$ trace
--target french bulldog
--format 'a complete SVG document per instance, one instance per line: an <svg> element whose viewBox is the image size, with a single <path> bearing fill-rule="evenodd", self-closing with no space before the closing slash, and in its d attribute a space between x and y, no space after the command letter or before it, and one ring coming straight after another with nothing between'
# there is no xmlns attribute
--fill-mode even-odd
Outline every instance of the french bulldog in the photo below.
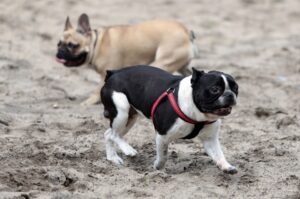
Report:
<svg viewBox="0 0 300 199"><path fill-rule="evenodd" d="M237 169L227 162L223 154L218 137L221 124L221 118L230 114L234 105L235 107L238 94L238 85L232 76L218 71L203 72L192 68L192 75L186 77L173 75L163 70L149 66L135 66L113 71L107 71L105 83L101 91L101 97L104 108L104 116L110 120L110 127L104 134L106 145L106 155L108 160L118 164L123 164L123 160L118 156L116 145L126 155L131 156L135 156L138 152L122 138L134 124L138 115L142 115L147 118L152 119L156 133L156 159L154 165L154 169L162 169L166 163L168 150L168 144L172 141L178 139L189 139L197 136L202 141L206 152L213 160L222 171L232 174L237 173ZM168 95L169 101L163 98L163 94ZM169 98L172 92L173 100ZM196 122L190 122L186 118Z"/></svg>
<svg viewBox="0 0 300 199"><path fill-rule="evenodd" d="M91 105L100 102L100 90L104 83L105 74L106 70L120 69L127 66L141 64L149 64L160 68L169 72L173 72L177 71L185 75L191 74L187 67L192 58L196 57L198 53L197 48L194 42L195 36L193 32L188 30L185 26L180 23L175 21L159 20L154 20L132 25L123 25L104 27L92 30L89 22L89 18L86 14L82 14L79 18L77 27L74 29L68 17L67 17L64 30L63 35L58 43L58 47L56 56L56 60L67 67L77 67L85 64L89 64L100 74L101 78L98 88L82 105Z"/></svg>

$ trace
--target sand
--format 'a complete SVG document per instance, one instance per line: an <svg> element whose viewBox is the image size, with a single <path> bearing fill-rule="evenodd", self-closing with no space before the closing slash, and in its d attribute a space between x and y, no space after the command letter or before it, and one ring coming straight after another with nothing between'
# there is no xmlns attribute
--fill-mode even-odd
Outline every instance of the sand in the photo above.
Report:
<svg viewBox="0 0 300 199"><path fill-rule="evenodd" d="M47 199L126 198L240 198L267 198L300 199L300 102L300 0L187 0L183 1L157 0L148 1L72 0L61 1L47 0L40 1L10 0L1 0L0 5L0 174L0 199L19 199L38 198ZM117 24L134 23L155 18L176 19L195 31L201 56L190 64L203 71L220 70L233 75L238 81L240 88L238 104L231 114L223 120L220 139L225 154L229 162L238 167L239 173L235 175L223 174L205 154L202 145L195 140L172 143L166 169L161 171L155 171L152 167L155 156L154 131L150 121L141 118L136 126L126 135L126 139L139 151L136 158L123 157L125 162L124 167L117 167L106 161L103 134L109 125L103 116L103 105L84 107L78 105L96 88L99 77L94 71L85 66L75 69L66 68L55 61L56 45L61 35L66 16L69 15L74 24L82 12L88 13L93 27Z"/></svg>

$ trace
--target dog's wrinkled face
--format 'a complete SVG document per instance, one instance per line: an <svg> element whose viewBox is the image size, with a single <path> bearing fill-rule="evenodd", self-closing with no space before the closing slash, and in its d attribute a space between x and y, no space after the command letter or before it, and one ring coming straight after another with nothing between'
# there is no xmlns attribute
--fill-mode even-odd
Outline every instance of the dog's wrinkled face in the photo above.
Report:
<svg viewBox="0 0 300 199"><path fill-rule="evenodd" d="M212 71L205 73L202 71L198 71L193 68L193 72L191 81L193 90L193 99L195 104L200 111L204 113L207 113L219 116L225 116L231 113L232 107L236 104L236 100L238 93L238 86L234 79L230 75L220 72L216 71Z"/></svg>
<svg viewBox="0 0 300 199"><path fill-rule="evenodd" d="M69 17L67 18L63 35L61 39L58 43L58 50L56 56L57 61L63 64L68 67L72 67L79 66L83 64L87 61L91 40L91 30L88 17L86 14L82 14L79 18L78 22L78 26L75 30L72 26L70 22Z"/></svg>

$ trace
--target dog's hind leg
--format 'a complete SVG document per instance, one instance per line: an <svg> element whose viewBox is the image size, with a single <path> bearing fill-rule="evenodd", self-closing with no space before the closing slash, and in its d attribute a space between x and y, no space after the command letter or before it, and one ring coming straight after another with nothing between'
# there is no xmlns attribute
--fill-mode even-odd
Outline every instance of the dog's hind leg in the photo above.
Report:
<svg viewBox="0 0 300 199"><path fill-rule="evenodd" d="M188 44L181 46L174 45L176 46L167 46L165 45L158 48L156 53L155 60L149 65L159 67L162 69L172 73L177 72L184 73L184 75L188 75L192 73L187 71L189 71L188 66L191 60L190 56L189 55Z"/></svg>
<svg viewBox="0 0 300 199"><path fill-rule="evenodd" d="M138 152L131 146L122 138L134 124L136 118L134 114L130 116L131 108L131 107L125 94L118 92L113 92L112 97L112 99L115 105L117 110L117 114L113 121L111 125L112 126L112 130L110 135L110 139L118 146L125 155L131 156L135 156Z"/></svg>
<svg viewBox="0 0 300 199"><path fill-rule="evenodd" d="M110 119L110 124L111 128L106 131L105 133L106 155L108 160L113 162L116 164L122 164L123 160L118 156L115 144L118 145L125 154L134 156L137 152L121 138L127 128L125 127L128 122L128 115L130 106L126 97L124 94L115 92L109 88L104 86L101 92L101 97L103 102L104 108L104 116Z"/></svg>
<svg viewBox="0 0 300 199"><path fill-rule="evenodd" d="M111 161L118 165L123 164L123 162L122 158L119 157L117 153L116 148L115 148L113 140L111 139L112 129L110 128L105 132L104 136L105 136L106 153L107 160Z"/></svg>
<svg viewBox="0 0 300 199"><path fill-rule="evenodd" d="M183 67L178 70L179 73L184 76L188 76L192 74L192 72L189 68L188 70L188 65L187 67L188 63L187 65Z"/></svg>
<svg viewBox="0 0 300 199"><path fill-rule="evenodd" d="M101 91L101 97L103 102L104 108L104 117L109 118L110 120L110 126L112 127L112 124L117 115L117 110L115 105L112 99L112 96L113 90L110 89L104 86ZM109 128L105 133L104 135L105 139L106 153L107 160L111 161L116 164L123 164L123 160L119 157L116 150L114 141L112 139L113 132L112 128Z"/></svg>

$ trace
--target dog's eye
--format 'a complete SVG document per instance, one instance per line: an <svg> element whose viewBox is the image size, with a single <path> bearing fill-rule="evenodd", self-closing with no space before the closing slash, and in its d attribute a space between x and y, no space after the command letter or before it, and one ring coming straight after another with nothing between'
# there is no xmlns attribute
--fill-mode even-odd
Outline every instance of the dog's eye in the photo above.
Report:
<svg viewBox="0 0 300 199"><path fill-rule="evenodd" d="M210 88L210 93L215 94L219 94L221 92L221 88L218 86L214 86Z"/></svg>
<svg viewBox="0 0 300 199"><path fill-rule="evenodd" d="M59 48L62 44L62 42L60 40L57 45Z"/></svg>

